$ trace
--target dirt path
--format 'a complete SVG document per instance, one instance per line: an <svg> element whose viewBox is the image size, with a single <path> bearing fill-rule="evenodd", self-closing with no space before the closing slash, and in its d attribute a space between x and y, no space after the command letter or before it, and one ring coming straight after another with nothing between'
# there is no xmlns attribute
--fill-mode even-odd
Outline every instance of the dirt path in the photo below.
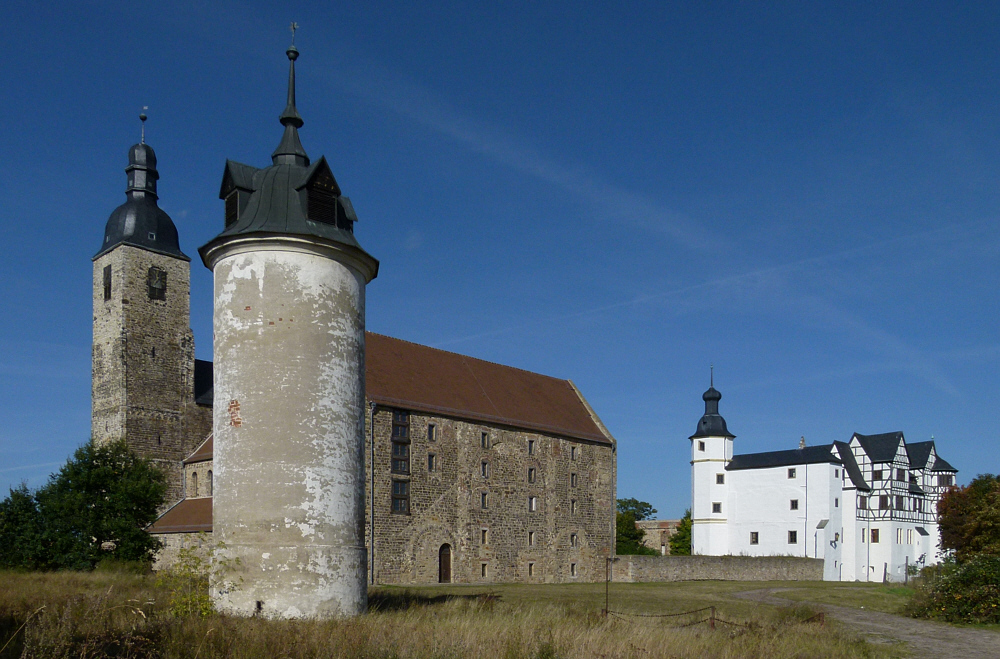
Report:
<svg viewBox="0 0 1000 659"><path fill-rule="evenodd" d="M818 611L825 611L829 617L833 618L864 635L869 641L879 643L904 642L913 656L937 659L1000 658L1000 633L988 630L957 627L935 621L921 620L879 612L812 602L794 601L780 597L780 592L793 589L771 588L737 593L733 597L778 606L787 606L791 604L807 604Z"/></svg>

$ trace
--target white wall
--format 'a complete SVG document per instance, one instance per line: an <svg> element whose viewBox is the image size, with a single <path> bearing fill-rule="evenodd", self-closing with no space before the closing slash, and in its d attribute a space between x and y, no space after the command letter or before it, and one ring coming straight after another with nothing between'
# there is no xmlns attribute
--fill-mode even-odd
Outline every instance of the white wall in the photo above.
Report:
<svg viewBox="0 0 1000 659"><path fill-rule="evenodd" d="M725 470L725 465L732 459L733 439L721 437L708 437L691 439L692 489L692 553L698 555L724 555L729 553L727 525L729 513L728 494L730 490L729 476ZM721 512L713 514L713 503L721 504ZM717 474L724 474L724 484L717 484ZM705 450L700 449L702 442Z"/></svg>

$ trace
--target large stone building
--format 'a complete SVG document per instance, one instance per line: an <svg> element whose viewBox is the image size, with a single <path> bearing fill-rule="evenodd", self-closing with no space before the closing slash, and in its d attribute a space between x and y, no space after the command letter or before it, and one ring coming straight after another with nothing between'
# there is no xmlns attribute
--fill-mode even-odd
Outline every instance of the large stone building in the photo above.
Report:
<svg viewBox="0 0 1000 659"><path fill-rule="evenodd" d="M934 441L908 443L901 432L867 435L854 433L849 441L807 447L803 438L797 449L733 455L733 436L717 408L722 395L712 386L704 393L705 411L691 440L692 490L692 553L703 555L779 556L786 555L824 559L825 580L862 581L903 581L909 566L923 567L941 561L936 506L943 492L955 483L956 469L938 455Z"/></svg>
<svg viewBox="0 0 1000 659"><path fill-rule="evenodd" d="M181 252L173 222L156 204L156 158L148 144L130 150L128 201L111 215L94 266L94 325L93 420L95 441L124 438L132 448L164 465L170 474L169 507L150 530L166 542L161 561L168 561L177 549L219 529L218 502L226 499L225 522L235 535L215 534L229 545L236 544L245 571L278 569L257 539L238 536L241 528L254 526L258 538L268 524L308 550L316 528L303 512L308 503L284 496L301 488L314 501L328 495L328 483L356 472L364 525L357 519L361 567L371 583L484 582L554 582L601 579L614 546L616 442L573 383L363 331L363 298L353 303L361 323L356 333L363 379L357 403L359 469L308 480L323 465L335 465L334 455L318 456L316 465L302 463L302 440L313 427L274 426L272 441L253 427L265 428L316 393L307 387L297 396L279 400L281 378L299 386L303 380L285 366L293 362L318 366L320 385L341 365L336 355L295 353L295 341L280 338L310 317L309 311L279 312L282 294L290 306L302 301L283 284L268 292L267 300L231 302L241 294L233 278L243 277L264 295L265 282L255 263L228 264L221 280L217 246L239 243L236 254L247 254L244 242L279 237L322 244L279 249L298 253L339 250L334 260L343 260L344 245L353 246L354 212L323 158L311 165L296 133L302 123L294 106L294 76L292 72L282 140L267 169L227 162L220 196L225 202L221 235L201 250L206 265L216 265L216 341L220 314L239 319L230 325L248 335L229 341L224 366L196 360L189 319L189 259ZM242 437L253 435L252 450L238 454ZM268 600L257 598L257 608L282 614ZM282 231L272 230L278 208L282 210ZM236 608L255 605L251 601L230 603ZM266 353L268 364L252 362Z"/></svg>

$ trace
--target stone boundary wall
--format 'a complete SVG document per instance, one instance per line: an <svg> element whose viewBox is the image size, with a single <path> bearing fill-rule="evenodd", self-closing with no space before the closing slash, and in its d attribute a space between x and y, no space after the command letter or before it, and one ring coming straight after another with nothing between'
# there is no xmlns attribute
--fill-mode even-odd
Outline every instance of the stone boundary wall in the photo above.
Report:
<svg viewBox="0 0 1000 659"><path fill-rule="evenodd" d="M615 556L612 571L612 582L660 582L704 580L760 581L823 581L824 563L822 559L794 557L700 556L635 556Z"/></svg>

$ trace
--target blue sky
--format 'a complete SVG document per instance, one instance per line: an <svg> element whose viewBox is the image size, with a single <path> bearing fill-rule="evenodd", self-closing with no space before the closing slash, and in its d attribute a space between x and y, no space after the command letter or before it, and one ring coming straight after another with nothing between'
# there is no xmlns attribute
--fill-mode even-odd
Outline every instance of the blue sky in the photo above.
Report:
<svg viewBox="0 0 1000 659"><path fill-rule="evenodd" d="M90 432L91 259L109 213L124 200L126 151L139 137L138 111L148 104L147 140L158 154L160 204L173 218L192 263L192 319L199 358L211 359L211 278L195 251L222 229L223 207L217 196L226 157L262 167L280 139L290 20L299 22L298 100L304 146L314 160L324 153L360 218L355 234L382 267L367 293L369 330L575 381L619 442L619 495L651 501L663 517L678 517L689 504L689 450L712 363L738 453L848 440L852 433L903 431L909 441L934 440L965 482L979 472L1000 472L998 452L1000 204L1000 10L987 3L515 3L89 3L29 3L13 0L0 9L0 120L0 225L5 235L0 284L7 319L0 327L0 486L41 483Z"/></svg>

